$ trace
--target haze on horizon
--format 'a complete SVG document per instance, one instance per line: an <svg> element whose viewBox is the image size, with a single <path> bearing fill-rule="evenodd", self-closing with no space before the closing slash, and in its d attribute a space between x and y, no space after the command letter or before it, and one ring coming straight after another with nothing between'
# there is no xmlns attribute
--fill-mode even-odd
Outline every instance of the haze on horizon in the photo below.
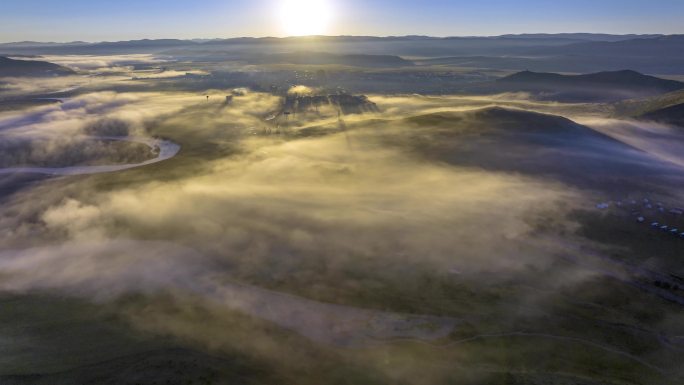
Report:
<svg viewBox="0 0 684 385"><path fill-rule="evenodd" d="M0 5L0 42L33 41L108 41L150 38L223 38L244 36L343 35L374 35L489 36L514 33L545 33L582 32L624 34L684 34L680 17L684 12L684 2L676 0L661 0L657 4L644 0L623 0L556 2L529 0L512 2L503 0L471 1L438 1L425 2L377 0L370 1L350 0L242 0L193 2L185 0L125 0L104 3L80 0L59 3L42 0L5 0Z"/></svg>

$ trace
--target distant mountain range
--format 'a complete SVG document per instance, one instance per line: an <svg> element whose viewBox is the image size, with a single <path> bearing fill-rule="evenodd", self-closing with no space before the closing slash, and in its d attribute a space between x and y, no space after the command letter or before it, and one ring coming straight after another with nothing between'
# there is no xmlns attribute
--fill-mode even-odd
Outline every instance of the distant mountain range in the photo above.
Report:
<svg viewBox="0 0 684 385"><path fill-rule="evenodd" d="M32 76L36 77L43 76L51 76L75 74L75 72L68 68L51 63L42 61L24 60L16 60L0 56L0 77L15 77Z"/></svg>
<svg viewBox="0 0 684 385"><path fill-rule="evenodd" d="M0 55L47 55L81 54L104 55L142 53L166 55L191 60L195 57L214 58L218 60L240 60L266 54L289 54L295 52L316 52L343 55L386 55L407 58L419 65L433 65L510 70L529 70L541 72L571 72L580 73L617 70L627 68L650 74L684 74L684 35L622 35L579 33L560 34L528 34L481 37L473 36L467 37L393 36L384 37L362 36L317 36L277 38L273 37L181 40L177 39L137 40L113 42L87 43L81 42L55 43L24 42L0 44Z"/></svg>
<svg viewBox="0 0 684 385"><path fill-rule="evenodd" d="M547 34L541 33L537 34L510 34L495 36L463 36L437 37L418 35L394 36L379 37L375 36L349 36L345 35L333 36L275 37L244 37L221 39L146 39L123 41L101 42L90 42L78 41L61 43L55 42L42 42L28 41L4 43L0 43L0 47L26 47L63 45L64 46L88 46L119 45L132 46L171 45L175 46L196 44L201 45L239 44L259 42L263 43L303 41L332 42L390 41L432 41L455 40L493 40L504 39L537 40L560 39L581 42L613 42L642 38L656 38L666 36L657 34L646 34L642 35L632 34L619 35L613 34L571 33Z"/></svg>
<svg viewBox="0 0 684 385"><path fill-rule="evenodd" d="M601 41L581 42L575 43L560 47L541 48L538 52L547 54L552 53L570 55L597 55L614 57L619 56L652 55L658 55L669 56L673 54L681 54L680 51L684 42L684 35L668 35L666 36L642 37L613 41Z"/></svg>
<svg viewBox="0 0 684 385"><path fill-rule="evenodd" d="M84 45L91 44L83 41L65 42L46 42L24 41L20 42L0 43L0 47L34 47L57 46L65 46Z"/></svg>
<svg viewBox="0 0 684 385"><path fill-rule="evenodd" d="M560 38L571 40L584 41L594 41L611 42L642 38L654 38L664 36L659 34L627 34L623 35L607 34L585 33L564 33L552 34L538 33L536 34L510 34L499 36L503 38L526 39L537 39Z"/></svg>
<svg viewBox="0 0 684 385"><path fill-rule="evenodd" d="M505 51L560 46L575 44L598 42L617 42L636 39L652 39L666 37L661 35L620 35L577 33L569 34L530 34L481 37L474 36L468 37L393 36L384 37L364 36L318 36L277 38L273 37L252 38L248 37L221 39L197 39L191 40L169 39L148 39L124 41L88 43L79 41L65 43L43 42L34 42L30 41L0 44L0 52L33 52L38 50L43 53L71 52L75 53L90 52L96 53L103 50L161 50L171 48L202 48L220 46L261 45L285 45L332 44L368 44L377 43L390 44L390 48L397 50L396 55L404 55L421 53L427 56L437 56L445 54L477 53L483 51ZM401 43L418 43L413 48L407 47Z"/></svg>

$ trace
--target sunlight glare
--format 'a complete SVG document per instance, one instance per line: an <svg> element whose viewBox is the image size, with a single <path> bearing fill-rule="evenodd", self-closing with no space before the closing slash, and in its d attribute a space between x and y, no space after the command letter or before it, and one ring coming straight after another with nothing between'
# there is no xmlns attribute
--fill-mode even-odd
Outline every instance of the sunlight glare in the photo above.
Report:
<svg viewBox="0 0 684 385"><path fill-rule="evenodd" d="M329 26L332 15L331 7L328 1L324 0L285 0L281 2L280 15L281 21L285 33L290 36L322 35L326 33Z"/></svg>

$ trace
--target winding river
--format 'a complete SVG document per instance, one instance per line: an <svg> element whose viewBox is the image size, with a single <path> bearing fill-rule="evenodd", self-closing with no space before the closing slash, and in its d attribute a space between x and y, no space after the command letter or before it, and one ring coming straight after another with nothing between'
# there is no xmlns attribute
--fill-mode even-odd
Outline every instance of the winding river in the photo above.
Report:
<svg viewBox="0 0 684 385"><path fill-rule="evenodd" d="M168 140L157 139L144 137L121 137L95 136L89 138L93 140L111 140L132 142L145 144L153 151L158 152L158 157L139 163L108 165L88 166L77 166L53 168L45 167L20 167L0 168L0 175L5 174L28 173L62 176L85 175L104 173L116 172L149 165L167 160L174 157L179 153L181 146Z"/></svg>

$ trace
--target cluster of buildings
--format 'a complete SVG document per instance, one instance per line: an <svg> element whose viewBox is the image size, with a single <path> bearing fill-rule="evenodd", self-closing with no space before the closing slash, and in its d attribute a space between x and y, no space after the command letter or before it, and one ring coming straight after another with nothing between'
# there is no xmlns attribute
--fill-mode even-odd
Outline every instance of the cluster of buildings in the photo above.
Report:
<svg viewBox="0 0 684 385"><path fill-rule="evenodd" d="M668 225L664 225L658 222L651 222L651 227L658 229L662 231L668 232L674 235L679 236L684 239L684 231L680 232L680 230L676 227L671 227Z"/></svg>
<svg viewBox="0 0 684 385"><path fill-rule="evenodd" d="M287 95L283 101L282 109L284 114L289 115L289 114L304 113L310 111L317 111L319 107L329 105L334 107L342 114L358 114L370 112L378 112L378 108L376 104L369 100L367 96L363 95L353 95L342 93L337 94L321 95Z"/></svg>
<svg viewBox="0 0 684 385"><path fill-rule="evenodd" d="M684 239L684 208L675 207L669 208L660 202L653 202L646 197L642 201L632 200L624 201L600 202L595 207L600 210L606 210L612 207L631 209L631 215L636 218L637 223L647 223L647 217L645 213L649 213L650 217L657 219L650 223L650 227L657 230L665 232Z"/></svg>
<svg viewBox="0 0 684 385"><path fill-rule="evenodd" d="M353 114L360 114L372 112L379 112L379 107L365 95L352 95L341 91L337 93L318 95L289 93L283 97L280 107L264 119L274 125L276 134L280 132L280 128L283 118L285 126L292 116L295 120L298 114L304 114L312 112L319 113L319 107L329 106L336 110L339 122L343 124L342 115ZM273 129L267 129L268 134L273 133Z"/></svg>

